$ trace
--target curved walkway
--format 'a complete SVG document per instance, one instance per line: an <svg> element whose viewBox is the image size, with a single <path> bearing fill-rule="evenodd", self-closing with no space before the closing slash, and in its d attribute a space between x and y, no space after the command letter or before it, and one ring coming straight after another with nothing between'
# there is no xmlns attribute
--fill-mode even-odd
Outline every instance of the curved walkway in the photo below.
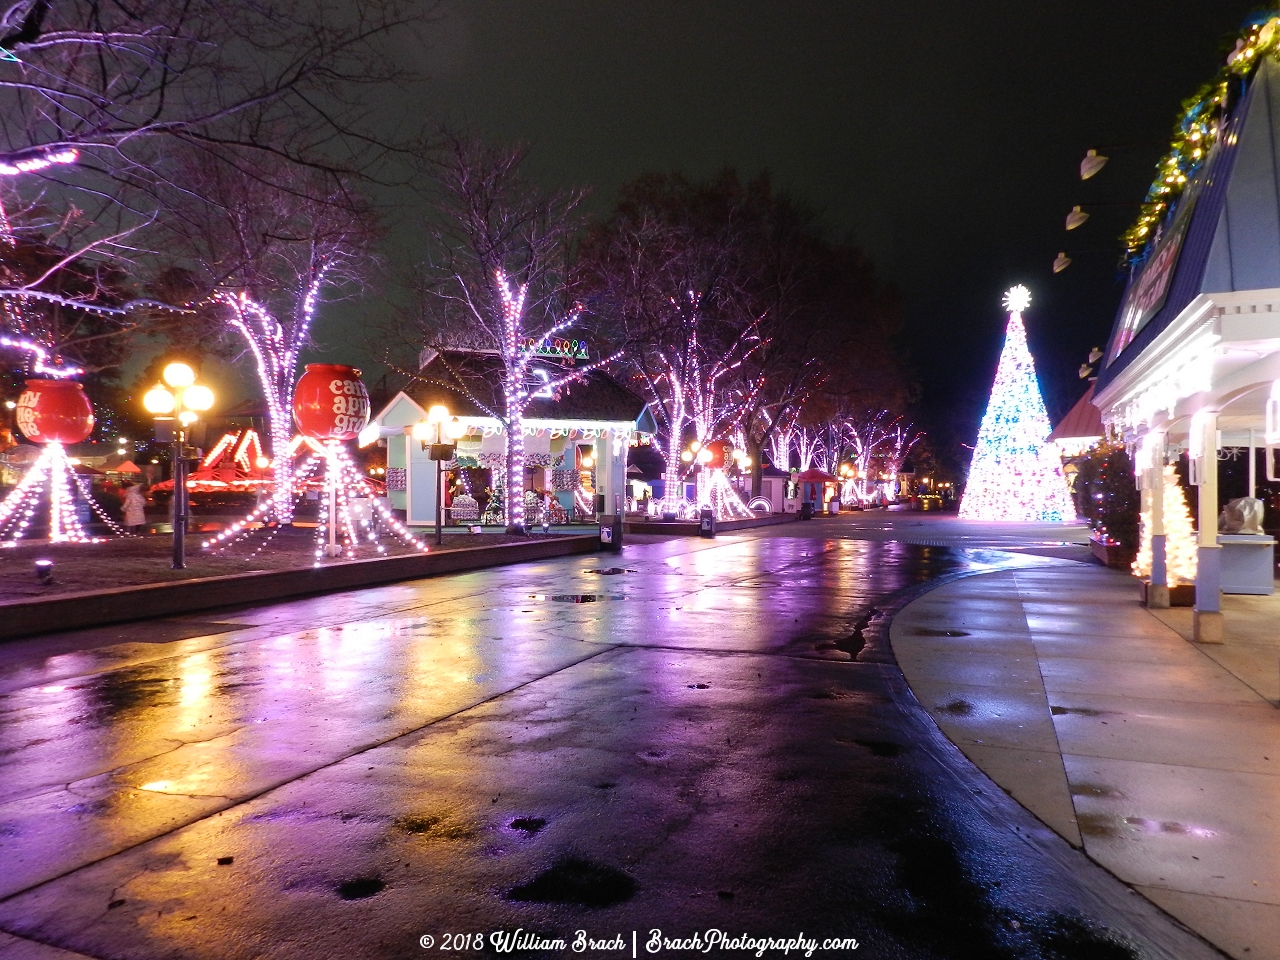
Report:
<svg viewBox="0 0 1280 960"><path fill-rule="evenodd" d="M969 577L943 585L903 608L889 628L893 650L912 690L943 732L985 773L1063 838L1236 959L1280 958L1280 710L1263 695L1275 687L1277 659L1243 645L1207 649L1191 644L1175 629L1190 612L1170 611L1157 618L1138 604L1131 576L1099 567L1060 559L1025 569Z"/></svg>

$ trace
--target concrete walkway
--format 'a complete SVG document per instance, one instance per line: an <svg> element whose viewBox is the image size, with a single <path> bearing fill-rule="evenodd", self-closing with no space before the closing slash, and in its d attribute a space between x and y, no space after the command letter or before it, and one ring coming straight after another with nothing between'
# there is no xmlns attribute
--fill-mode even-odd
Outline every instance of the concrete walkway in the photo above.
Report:
<svg viewBox="0 0 1280 960"><path fill-rule="evenodd" d="M1277 615L1276 598L1225 598L1229 640L1218 648L1190 643L1190 610L1161 611L1159 618L1139 605L1131 576L1084 563L1049 560L1032 568L963 578L936 589L904 608L890 627L893 649L912 690L943 731L976 765L1053 830L1168 912L1237 959L1280 958L1280 729Z"/></svg>

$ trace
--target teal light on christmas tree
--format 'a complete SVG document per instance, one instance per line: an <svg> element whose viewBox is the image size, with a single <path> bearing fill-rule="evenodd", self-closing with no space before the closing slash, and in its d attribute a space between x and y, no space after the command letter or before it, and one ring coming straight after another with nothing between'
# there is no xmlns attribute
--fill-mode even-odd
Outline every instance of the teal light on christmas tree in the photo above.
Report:
<svg viewBox="0 0 1280 960"><path fill-rule="evenodd" d="M1021 315L1030 304L1030 292L1019 284L1005 293L1004 304L1009 313L1006 336L989 402L982 421L959 514L960 518L990 521L1055 522L1074 519L1075 513L1056 447L1045 439L1052 432L1029 351Z"/></svg>

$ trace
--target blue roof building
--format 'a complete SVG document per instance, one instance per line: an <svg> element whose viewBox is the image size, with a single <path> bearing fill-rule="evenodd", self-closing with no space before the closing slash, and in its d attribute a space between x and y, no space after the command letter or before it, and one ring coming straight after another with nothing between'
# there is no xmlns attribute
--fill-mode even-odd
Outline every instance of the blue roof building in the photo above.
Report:
<svg viewBox="0 0 1280 960"><path fill-rule="evenodd" d="M1272 40L1251 75L1231 77L1223 88L1230 97L1213 126L1213 144L1133 266L1096 383L1094 401L1104 420L1133 447L1144 501L1144 520L1153 534L1152 584L1164 587L1163 464L1185 451L1190 459L1191 482L1198 487L1196 618L1198 638L1210 642L1221 637L1222 546L1235 547L1234 538L1218 538L1217 450L1222 446L1268 446L1266 473L1275 471L1269 447L1280 444L1280 274L1280 64ZM1250 493L1255 485L1255 460L1250 459Z"/></svg>

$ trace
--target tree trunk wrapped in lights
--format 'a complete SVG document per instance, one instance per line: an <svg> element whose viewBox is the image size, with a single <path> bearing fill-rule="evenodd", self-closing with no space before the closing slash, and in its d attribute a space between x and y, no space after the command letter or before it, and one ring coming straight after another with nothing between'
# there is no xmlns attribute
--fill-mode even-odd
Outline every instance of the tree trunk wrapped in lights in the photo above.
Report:
<svg viewBox="0 0 1280 960"><path fill-rule="evenodd" d="M473 388L462 373L454 371L437 383L468 398L502 423L506 434L504 518L509 532L524 532L524 417L535 392L549 395L618 358L618 352L578 366L564 365L554 376L532 383L532 361L542 347L580 323L585 309L573 296L566 256L579 225L576 212L582 193L542 194L526 183L519 170L528 150L487 144L475 138L444 132L440 149L423 161L436 188L435 204L438 216L429 227L429 258L418 273L419 313L389 330L417 355L424 345L443 355L450 350L496 353L501 361L501 389L496 401ZM400 371L421 380L414 372Z"/></svg>

